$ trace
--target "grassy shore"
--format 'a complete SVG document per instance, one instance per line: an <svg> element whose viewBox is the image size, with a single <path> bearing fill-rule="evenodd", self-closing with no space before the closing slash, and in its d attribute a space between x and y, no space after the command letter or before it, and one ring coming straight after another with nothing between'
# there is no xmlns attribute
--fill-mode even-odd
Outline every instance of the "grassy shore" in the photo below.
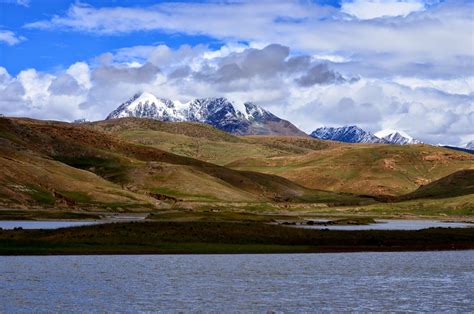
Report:
<svg viewBox="0 0 474 314"><path fill-rule="evenodd" d="M474 249L474 228L446 229L438 228L415 231L381 230L354 231L312 230L250 222L243 223L221 222L134 222L130 223L118 223L49 230L0 230L0 255L41 255L64 254L180 254L221 253L297 253L375 251L409 251Z"/></svg>

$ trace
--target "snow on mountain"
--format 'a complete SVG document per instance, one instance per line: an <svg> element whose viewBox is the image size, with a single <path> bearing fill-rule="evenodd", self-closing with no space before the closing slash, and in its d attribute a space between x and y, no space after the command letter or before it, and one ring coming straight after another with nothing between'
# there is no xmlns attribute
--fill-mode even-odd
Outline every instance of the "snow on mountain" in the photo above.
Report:
<svg viewBox="0 0 474 314"><path fill-rule="evenodd" d="M401 145L414 144L421 144L422 142L415 139L405 132L397 130L384 130L373 134L354 125L350 126L338 127L323 127L317 129L310 134L312 137L325 140L332 140L351 143L367 143L390 144L397 144Z"/></svg>
<svg viewBox="0 0 474 314"><path fill-rule="evenodd" d="M421 144L422 142L413 138L405 132L403 131L390 129L386 129L375 133L377 137L386 141L391 144L407 145L408 144Z"/></svg>
<svg viewBox="0 0 474 314"><path fill-rule="evenodd" d="M184 121L183 112L177 109L172 101L165 99L159 99L152 94L144 92L146 93L137 94L121 105L108 116L107 119L130 117L137 117L152 118L167 121Z"/></svg>
<svg viewBox="0 0 474 314"><path fill-rule="evenodd" d="M350 143L385 143L385 141L377 137L373 134L362 129L354 125L350 126L338 127L337 128L331 127L326 127L318 128L309 135L312 137L324 140L331 140Z"/></svg>
<svg viewBox="0 0 474 314"><path fill-rule="evenodd" d="M84 118L79 118L81 119L77 119L73 121L73 123L78 124L82 124L90 122L90 121Z"/></svg>
<svg viewBox="0 0 474 314"><path fill-rule="evenodd" d="M287 121L279 118L268 111L251 102L241 103L236 103L222 97L216 98L199 98L186 103L159 98L152 94L144 92L135 95L112 112L106 119L114 119L128 117L134 117L149 118L164 121L182 122L186 121L206 123L224 131L240 135L257 134L294 135L302 136L306 134Z"/></svg>
<svg viewBox="0 0 474 314"><path fill-rule="evenodd" d="M472 141L471 141L465 145L465 148L469 150L474 150L474 140Z"/></svg>

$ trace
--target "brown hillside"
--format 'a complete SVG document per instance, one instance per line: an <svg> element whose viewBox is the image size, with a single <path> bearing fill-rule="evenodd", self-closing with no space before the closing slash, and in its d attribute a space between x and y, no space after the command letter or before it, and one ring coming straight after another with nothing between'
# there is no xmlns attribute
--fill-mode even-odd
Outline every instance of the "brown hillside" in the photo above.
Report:
<svg viewBox="0 0 474 314"><path fill-rule="evenodd" d="M32 155L45 159L49 158L78 169L84 169L121 186L126 190L160 199L164 198L213 201L213 200L228 201L278 201L305 200L309 198L314 202L321 195L327 199L329 193L308 190L286 179L273 175L235 170L194 159L169 153L155 148L131 143L121 139L108 132L99 131L86 125L69 124L67 123L26 119L11 119L1 118L0 123L0 135L12 152L20 151L25 154L25 158L29 160ZM8 166L14 178L16 169ZM42 189L50 190L46 184L41 184ZM3 153L8 156L9 151L3 148ZM354 197L346 197L352 201ZM338 194L333 196L339 198Z"/></svg>

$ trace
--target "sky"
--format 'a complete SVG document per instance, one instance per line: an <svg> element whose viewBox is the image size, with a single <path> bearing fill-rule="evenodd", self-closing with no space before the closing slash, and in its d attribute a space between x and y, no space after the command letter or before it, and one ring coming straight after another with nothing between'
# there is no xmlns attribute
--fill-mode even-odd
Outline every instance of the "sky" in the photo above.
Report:
<svg viewBox="0 0 474 314"><path fill-rule="evenodd" d="M422 141L435 144L462 145L474 139L474 1L409 0L255 1L173 1L127 0L122 1L0 0L0 113L5 115L69 121L77 119L100 120L136 93L146 91L161 97L184 102L199 97L226 97L236 102L253 101L309 133L320 126L356 125L373 132L385 129L399 129Z"/></svg>

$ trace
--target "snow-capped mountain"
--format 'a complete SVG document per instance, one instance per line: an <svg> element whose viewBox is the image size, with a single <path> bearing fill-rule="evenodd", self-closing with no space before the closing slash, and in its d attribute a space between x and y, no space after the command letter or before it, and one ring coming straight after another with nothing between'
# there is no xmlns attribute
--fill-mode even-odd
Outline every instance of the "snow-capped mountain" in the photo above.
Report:
<svg viewBox="0 0 474 314"><path fill-rule="evenodd" d="M78 124L82 124L90 122L90 121L84 118L79 118L81 119L77 119L73 121L73 123Z"/></svg>
<svg viewBox="0 0 474 314"><path fill-rule="evenodd" d="M181 122L185 121L206 123L224 131L240 135L273 135L290 135L305 136L306 134L289 122L278 117L266 110L250 102L239 104L222 97L218 98L201 98L185 103L159 98L150 93L144 92L135 95L108 115L107 119L114 119L128 117L150 118L165 121Z"/></svg>
<svg viewBox="0 0 474 314"><path fill-rule="evenodd" d="M469 150L474 150L474 140L472 141L471 141L465 145L465 148Z"/></svg>
<svg viewBox="0 0 474 314"><path fill-rule="evenodd" d="M406 132L398 130L386 129L375 133L375 137L376 136L381 139L386 141L391 144L407 145L408 144L422 144L422 142L416 139L415 139L406 133Z"/></svg>
<svg viewBox="0 0 474 314"><path fill-rule="evenodd" d="M164 121L184 121L185 119L182 111L178 110L178 109L174 102L166 99L159 99L152 94L144 92L135 95L117 108L117 109L110 113L106 119L112 119L128 117L155 118Z"/></svg>
<svg viewBox="0 0 474 314"><path fill-rule="evenodd" d="M373 134L362 129L354 125L350 126L338 127L322 127L317 129L310 134L310 136L316 138L324 140L331 140L350 143L386 143L385 141L377 137Z"/></svg>
<svg viewBox="0 0 474 314"><path fill-rule="evenodd" d="M331 140L350 143L366 143L389 144L397 144L401 145L414 144L421 144L422 142L413 138L405 132L396 130L384 130L373 134L354 125L350 126L338 127L323 127L317 129L310 134L312 137L324 140Z"/></svg>
<svg viewBox="0 0 474 314"><path fill-rule="evenodd" d="M386 141L391 144L407 145L408 144L420 144L424 143L412 137L405 132L398 130L386 129L375 133L375 137L376 136L381 139Z"/></svg>

